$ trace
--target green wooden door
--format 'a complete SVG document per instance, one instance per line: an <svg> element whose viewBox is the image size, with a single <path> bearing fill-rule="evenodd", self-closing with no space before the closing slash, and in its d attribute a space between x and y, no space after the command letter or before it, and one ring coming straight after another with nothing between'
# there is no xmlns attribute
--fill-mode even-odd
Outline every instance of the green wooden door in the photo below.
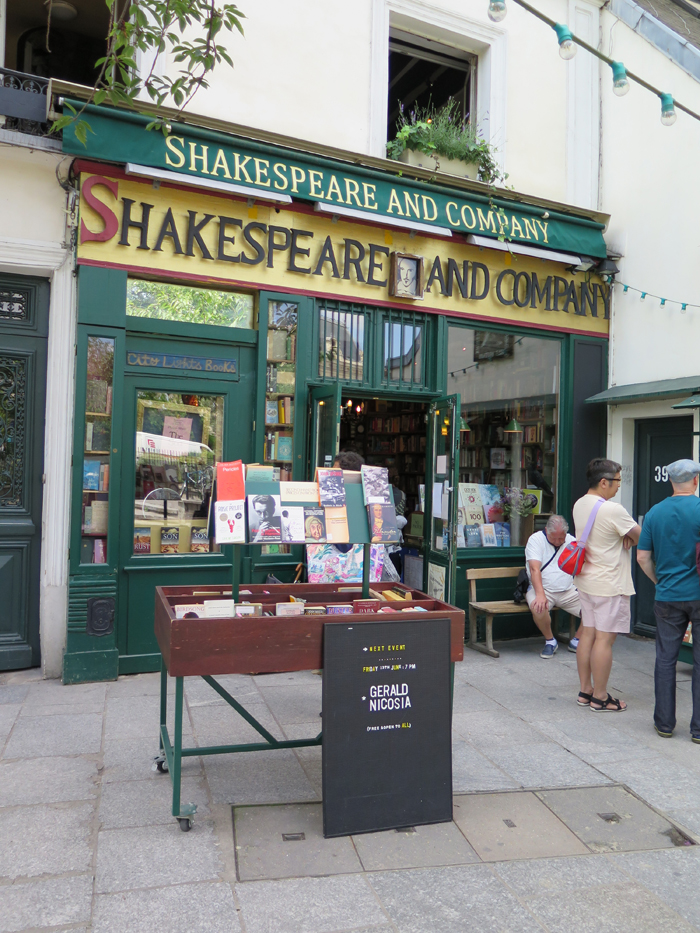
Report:
<svg viewBox="0 0 700 933"><path fill-rule="evenodd" d="M338 382L326 385L309 389L310 420L310 480L314 479L316 467L331 467L339 450L341 406L341 386Z"/></svg>
<svg viewBox="0 0 700 933"><path fill-rule="evenodd" d="M0 277L0 671L38 666L40 662L39 627L39 601L42 485L49 292L49 283L38 279Z"/></svg>
<svg viewBox="0 0 700 933"><path fill-rule="evenodd" d="M458 452L460 395L452 395L432 402L428 419L428 456L426 466L426 511L429 516L426 547L427 559L425 570L426 591L435 597L453 603L456 593L457 537L458 477Z"/></svg>
<svg viewBox="0 0 700 933"><path fill-rule="evenodd" d="M161 661L154 635L154 603L156 586L228 583L232 573L231 547L206 551L210 489L217 461L240 459L250 463L253 449L254 383L254 347L238 347L238 373L251 373L250 379L200 378L187 372L176 377L129 373L125 378L120 543L118 641L120 674L158 669Z"/></svg>

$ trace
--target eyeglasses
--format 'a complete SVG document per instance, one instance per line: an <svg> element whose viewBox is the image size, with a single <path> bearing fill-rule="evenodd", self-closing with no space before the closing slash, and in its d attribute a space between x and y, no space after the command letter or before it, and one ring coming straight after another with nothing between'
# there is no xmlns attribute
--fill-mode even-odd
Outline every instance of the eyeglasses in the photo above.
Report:
<svg viewBox="0 0 700 933"><path fill-rule="evenodd" d="M621 483L621 477L616 477L604 476L603 479L605 479L609 481L610 482L614 482Z"/></svg>

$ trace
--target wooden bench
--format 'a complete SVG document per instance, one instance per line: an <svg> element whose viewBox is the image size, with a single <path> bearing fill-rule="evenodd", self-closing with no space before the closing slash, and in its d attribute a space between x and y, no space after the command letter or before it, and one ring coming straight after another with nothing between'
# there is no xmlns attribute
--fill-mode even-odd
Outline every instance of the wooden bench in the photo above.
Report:
<svg viewBox="0 0 700 933"><path fill-rule="evenodd" d="M513 600L477 601L476 581L486 579L502 579L511 578L514 582L520 572L521 567L498 567L494 568L467 569L466 575L470 585L469 604L469 638L465 646L497 658L501 655L493 648L493 620L495 616L508 615L531 614L528 603L516 604ZM552 628L554 637L563 642L567 642L575 636L577 620L571 616L569 637L558 634L559 611L555 608L552 612ZM485 617L485 643L477 642L477 618L480 614Z"/></svg>

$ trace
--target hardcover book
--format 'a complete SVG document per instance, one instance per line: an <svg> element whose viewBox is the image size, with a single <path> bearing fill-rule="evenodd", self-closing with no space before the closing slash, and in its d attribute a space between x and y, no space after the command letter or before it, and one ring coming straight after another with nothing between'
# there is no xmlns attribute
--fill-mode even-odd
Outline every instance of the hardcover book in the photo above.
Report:
<svg viewBox="0 0 700 933"><path fill-rule="evenodd" d="M267 400L265 406L265 424L276 424L280 420L278 416L278 405L276 401L272 400Z"/></svg>
<svg viewBox="0 0 700 933"><path fill-rule="evenodd" d="M387 542L399 542L399 533L396 520L396 513L393 505L389 505L377 503L367 505L368 518L370 533L370 540L372 543Z"/></svg>
<svg viewBox="0 0 700 933"><path fill-rule="evenodd" d="M322 506L328 508L338 508L346 505L346 496L342 469L317 468L316 475L319 488L319 501Z"/></svg>
<svg viewBox="0 0 700 933"><path fill-rule="evenodd" d="M393 502L390 489L388 470L386 467L382 467L362 465L361 472L364 500L366 506L375 503L388 505L392 505Z"/></svg>
<svg viewBox="0 0 700 933"><path fill-rule="evenodd" d="M304 508L301 506L281 506L281 539L283 542L296 543L305 543L304 515Z"/></svg>
<svg viewBox="0 0 700 933"><path fill-rule="evenodd" d="M99 491L100 462L96 460L85 460L83 468L83 490Z"/></svg>
<svg viewBox="0 0 700 933"><path fill-rule="evenodd" d="M481 547L481 538L479 532L480 524L464 525L464 533L466 548Z"/></svg>
<svg viewBox="0 0 700 933"><path fill-rule="evenodd" d="M293 436L288 433L283 433L279 432L276 437L276 456L274 459L281 461L288 462L292 462L292 454Z"/></svg>
<svg viewBox="0 0 700 933"><path fill-rule="evenodd" d="M494 524L495 531L498 547L510 547L510 524L507 522L499 522Z"/></svg>
<svg viewBox="0 0 700 933"><path fill-rule="evenodd" d="M280 499L279 495L251 495L247 496L248 509L249 543L260 543L267 544L281 541L281 528Z"/></svg>
<svg viewBox="0 0 700 933"><path fill-rule="evenodd" d="M259 464L249 464L246 469L246 473L245 477L247 481L268 482L274 482L274 468L271 466Z"/></svg>
<svg viewBox="0 0 700 933"><path fill-rule="evenodd" d="M304 615L305 605L301 602L278 602L276 605L276 616L297 616Z"/></svg>
<svg viewBox="0 0 700 933"><path fill-rule="evenodd" d="M205 611L203 603L196 603L192 604L181 604L174 607L175 611L176 619L193 618L200 618L205 616Z"/></svg>
<svg viewBox="0 0 700 933"><path fill-rule="evenodd" d="M485 547L496 547L498 543L494 524L487 523L479 526L479 530L481 542L481 545Z"/></svg>
<svg viewBox="0 0 700 933"><path fill-rule="evenodd" d="M327 614L353 614L353 608L352 604L345 603L343 604L329 604L327 607Z"/></svg>
<svg viewBox="0 0 700 933"><path fill-rule="evenodd" d="M325 513L324 509L319 507L304 507L305 542L314 544L326 542L326 536Z"/></svg>
<svg viewBox="0 0 700 933"><path fill-rule="evenodd" d="M216 600L204 600L204 613L206 618L232 618L234 611L234 599L218 599Z"/></svg>
<svg viewBox="0 0 700 933"><path fill-rule="evenodd" d="M366 614L378 612L381 607L381 601L378 599L357 599L352 602L353 612L355 613L362 614Z"/></svg>

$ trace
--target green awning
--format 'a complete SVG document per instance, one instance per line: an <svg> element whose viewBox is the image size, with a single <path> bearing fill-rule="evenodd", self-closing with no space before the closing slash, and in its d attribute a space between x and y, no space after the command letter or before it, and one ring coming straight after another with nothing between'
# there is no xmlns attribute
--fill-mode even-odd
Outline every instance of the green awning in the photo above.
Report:
<svg viewBox="0 0 700 933"><path fill-rule="evenodd" d="M700 395L694 395L676 404L672 408L677 409L700 408Z"/></svg>
<svg viewBox="0 0 700 933"><path fill-rule="evenodd" d="M690 393L700 392L700 376L680 378L633 384L613 386L585 400L589 403L624 404L639 401L649 401L657 399L670 398L686 395Z"/></svg>

